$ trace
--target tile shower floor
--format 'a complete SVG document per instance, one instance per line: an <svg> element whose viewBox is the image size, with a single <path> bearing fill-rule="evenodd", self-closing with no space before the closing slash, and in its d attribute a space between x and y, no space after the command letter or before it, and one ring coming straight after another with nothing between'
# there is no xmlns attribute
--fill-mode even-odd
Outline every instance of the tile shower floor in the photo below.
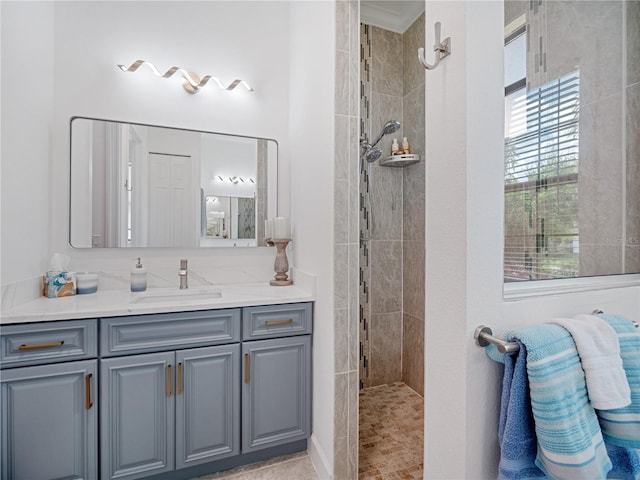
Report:
<svg viewBox="0 0 640 480"><path fill-rule="evenodd" d="M423 479L423 398L404 383L398 383L368 388L361 391L359 401L359 480Z"/></svg>

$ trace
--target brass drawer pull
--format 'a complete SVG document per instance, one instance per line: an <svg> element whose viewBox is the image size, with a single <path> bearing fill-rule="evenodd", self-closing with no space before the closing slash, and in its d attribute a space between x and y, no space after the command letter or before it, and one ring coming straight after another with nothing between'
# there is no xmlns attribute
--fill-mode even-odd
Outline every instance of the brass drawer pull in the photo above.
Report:
<svg viewBox="0 0 640 480"><path fill-rule="evenodd" d="M250 365L249 354L245 354L245 383L247 384L249 383L250 375Z"/></svg>
<svg viewBox="0 0 640 480"><path fill-rule="evenodd" d="M288 324L292 324L294 321L291 317L290 319L284 320L270 321L266 321L265 324L267 326L284 325Z"/></svg>
<svg viewBox="0 0 640 480"><path fill-rule="evenodd" d="M85 378L85 389L86 405L86 409L88 410L92 408L93 404L91 400L91 382L92 374L88 374Z"/></svg>
<svg viewBox="0 0 640 480"><path fill-rule="evenodd" d="M34 344L30 345L23 344L18 347L18 350L24 351L25 350L29 350L49 348L59 347L63 346L64 342L65 341L60 341L56 342L38 344Z"/></svg>
<svg viewBox="0 0 640 480"><path fill-rule="evenodd" d="M178 383L177 387L177 391L178 395L182 394L182 363L178 363L177 381Z"/></svg>
<svg viewBox="0 0 640 480"><path fill-rule="evenodd" d="M171 395L171 365L168 365L167 370L167 397L170 397Z"/></svg>

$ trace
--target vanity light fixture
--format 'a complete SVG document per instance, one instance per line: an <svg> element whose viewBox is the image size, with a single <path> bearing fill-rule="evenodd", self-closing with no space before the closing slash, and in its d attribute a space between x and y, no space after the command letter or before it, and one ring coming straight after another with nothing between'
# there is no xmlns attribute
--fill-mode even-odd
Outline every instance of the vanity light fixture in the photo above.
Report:
<svg viewBox="0 0 640 480"><path fill-rule="evenodd" d="M175 66L170 67L163 75L152 63L142 60L137 60L128 67L120 64L117 66L124 72L136 72L142 65L146 65L156 76L164 78L170 78L176 73L180 73L183 78L183 87L188 93L193 94L197 93L210 80L217 84L220 89L230 91L235 89L238 85L242 85L249 91L255 91L246 81L237 78L226 87L217 77L210 75L206 75L201 78L196 74Z"/></svg>
<svg viewBox="0 0 640 480"><path fill-rule="evenodd" d="M253 178L249 177L245 179L237 176L229 177L226 179L219 175L214 177L214 179L219 180L217 181L223 182L227 181L234 184L238 184L240 182L244 183L248 182L253 183L255 184L255 180Z"/></svg>

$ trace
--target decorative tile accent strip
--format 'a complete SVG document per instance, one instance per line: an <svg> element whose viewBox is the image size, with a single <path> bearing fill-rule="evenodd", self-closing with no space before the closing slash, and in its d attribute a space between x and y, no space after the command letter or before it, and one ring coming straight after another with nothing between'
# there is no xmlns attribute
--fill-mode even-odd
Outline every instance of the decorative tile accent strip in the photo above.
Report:
<svg viewBox="0 0 640 480"><path fill-rule="evenodd" d="M360 251L359 274L359 302L360 306L359 325L360 334L359 357L359 368L360 388L366 387L369 375L369 358L370 349L368 325L370 316L369 289L368 285L370 277L369 247L370 241L370 220L369 207L370 203L369 190L369 181L366 162L360 158L360 198L359 207L360 213L359 218L360 230L359 235L360 239L359 246ZM370 74L371 58L371 46L370 29L368 25L360 24L360 138L370 138L371 121L370 116L371 79Z"/></svg>

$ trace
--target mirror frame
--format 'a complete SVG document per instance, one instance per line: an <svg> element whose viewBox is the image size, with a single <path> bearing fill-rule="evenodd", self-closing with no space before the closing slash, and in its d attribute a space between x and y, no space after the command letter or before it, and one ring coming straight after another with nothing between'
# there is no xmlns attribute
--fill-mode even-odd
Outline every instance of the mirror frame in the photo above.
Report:
<svg viewBox="0 0 640 480"><path fill-rule="evenodd" d="M120 247L94 247L74 246L72 242L73 206L73 133L72 124L75 119L107 122L121 124L125 124L142 127L152 127L163 128L193 133L210 134L255 140L263 140L271 142L275 145L275 164L273 167L273 175L276 180L275 192L273 196L274 204L271 208L267 202L267 209L266 218L270 218L269 211L273 211L273 217L279 216L279 144L277 140L272 138L260 137L230 133L218 132L165 125L161 125L124 121L104 118L90 117L79 115L73 115L69 121L69 176L68 211L69 213L67 243L70 248L81 250L90 250L95 248L108 250L119 249L137 248L170 249L183 249L238 248L234 245L206 246L190 247L186 246L170 247L142 246ZM240 248L259 248L268 246L263 239L256 238L256 246L243 246ZM256 233L258 230L258 225L256 225Z"/></svg>

